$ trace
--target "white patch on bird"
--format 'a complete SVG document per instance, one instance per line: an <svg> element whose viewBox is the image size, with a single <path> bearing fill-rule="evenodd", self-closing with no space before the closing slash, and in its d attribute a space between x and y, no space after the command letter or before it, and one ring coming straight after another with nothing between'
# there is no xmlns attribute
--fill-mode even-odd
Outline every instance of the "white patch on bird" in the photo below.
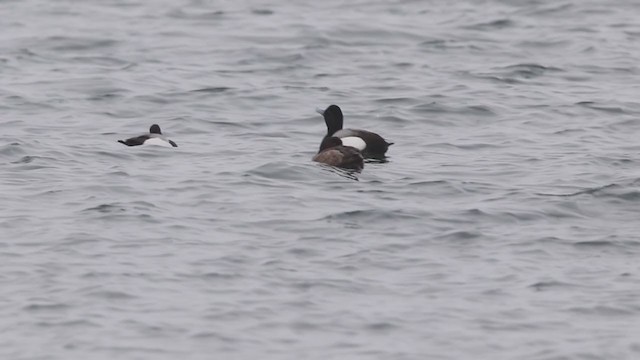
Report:
<svg viewBox="0 0 640 360"><path fill-rule="evenodd" d="M148 139L142 144L145 145L153 145L167 147L173 147L168 141L162 138L158 137L153 137Z"/></svg>
<svg viewBox="0 0 640 360"><path fill-rule="evenodd" d="M341 140L344 146L348 146L353 147L359 150L359 151L363 151L366 147L366 143L362 138L353 136L349 136L351 137L345 137L341 138Z"/></svg>
<svg viewBox="0 0 640 360"><path fill-rule="evenodd" d="M332 136L343 138L346 137L352 137L352 136L356 137L360 137L357 131L356 131L352 129L343 129L336 131Z"/></svg>

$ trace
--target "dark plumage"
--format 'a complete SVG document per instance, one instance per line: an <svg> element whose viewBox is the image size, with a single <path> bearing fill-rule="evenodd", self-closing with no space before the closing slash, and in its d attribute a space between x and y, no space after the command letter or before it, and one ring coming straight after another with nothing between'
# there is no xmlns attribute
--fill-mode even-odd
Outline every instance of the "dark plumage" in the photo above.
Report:
<svg viewBox="0 0 640 360"><path fill-rule="evenodd" d="M155 145L160 145L164 142L169 144L167 146L177 147L177 144L171 140L165 138L162 134L159 125L154 124L150 127L149 134L146 134L124 140L118 140L118 142L128 146L137 146L142 145L146 142L151 139L155 139L160 140Z"/></svg>
<svg viewBox="0 0 640 360"><path fill-rule="evenodd" d="M323 115L327 128L327 134L323 140L333 136L338 138L357 137L362 139L366 145L363 149L359 149L365 157L383 157L387 151L389 146L393 144L388 142L378 134L364 130L348 129L343 129L343 115L341 109L336 105L331 105L324 110L325 111L319 109L318 112Z"/></svg>
<svg viewBox="0 0 640 360"><path fill-rule="evenodd" d="M318 162L337 167L348 169L361 170L364 166L363 156L358 149L348 146L343 146L340 138L334 137L327 137L322 142L319 153L313 157L313 161Z"/></svg>

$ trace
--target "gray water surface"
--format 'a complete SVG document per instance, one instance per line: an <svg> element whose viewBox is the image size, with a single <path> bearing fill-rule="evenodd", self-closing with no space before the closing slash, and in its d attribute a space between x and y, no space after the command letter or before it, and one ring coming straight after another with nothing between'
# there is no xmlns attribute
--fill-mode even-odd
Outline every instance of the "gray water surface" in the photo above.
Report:
<svg viewBox="0 0 640 360"><path fill-rule="evenodd" d="M80 1L0 1L0 357L4 359L640 359L640 120L640 2L626 1L355 1ZM340 104L348 127L371 129L393 142L387 163L368 163L356 178L310 161L327 129L314 108ZM125 147L115 141L145 132L155 122L179 148Z"/></svg>

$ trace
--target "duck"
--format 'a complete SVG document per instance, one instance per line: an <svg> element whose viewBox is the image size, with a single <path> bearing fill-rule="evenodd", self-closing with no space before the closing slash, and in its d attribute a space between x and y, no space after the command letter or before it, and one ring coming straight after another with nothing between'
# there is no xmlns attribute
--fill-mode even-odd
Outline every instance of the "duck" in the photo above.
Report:
<svg viewBox="0 0 640 360"><path fill-rule="evenodd" d="M370 131L353 129L343 129L343 113L339 106L335 105L331 105L324 109L318 108L315 110L323 116L327 127L327 134L322 141L330 137L339 137L342 141L343 145L353 147L361 151L364 157L379 158L383 158L389 147L392 143L388 142L381 136Z"/></svg>
<svg viewBox="0 0 640 360"><path fill-rule="evenodd" d="M168 139L163 136L159 125L154 124L150 127L148 135L146 134L124 140L118 140L118 142L128 146L151 145L155 145L167 147L177 147L177 144L171 140Z"/></svg>
<svg viewBox="0 0 640 360"><path fill-rule="evenodd" d="M359 171L363 169L364 165L364 159L361 153L357 148L350 146L345 146L341 138L335 137L326 137L322 142L319 152L313 157L313 161L326 164L332 166L347 169L351 169Z"/></svg>

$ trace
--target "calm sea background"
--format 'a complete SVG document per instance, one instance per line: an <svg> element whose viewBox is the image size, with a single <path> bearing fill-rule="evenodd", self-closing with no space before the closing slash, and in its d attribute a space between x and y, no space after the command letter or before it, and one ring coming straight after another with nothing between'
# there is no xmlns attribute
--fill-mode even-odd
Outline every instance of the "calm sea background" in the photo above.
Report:
<svg viewBox="0 0 640 360"><path fill-rule="evenodd" d="M640 359L640 2L634 0L320 1L89 0L85 1L0 1L0 359L99 359ZM327 129L314 108L340 104L348 127L373 130L393 142L387 163L368 163L357 179L310 161ZM115 141L145 132L156 122L179 148L125 147Z"/></svg>

